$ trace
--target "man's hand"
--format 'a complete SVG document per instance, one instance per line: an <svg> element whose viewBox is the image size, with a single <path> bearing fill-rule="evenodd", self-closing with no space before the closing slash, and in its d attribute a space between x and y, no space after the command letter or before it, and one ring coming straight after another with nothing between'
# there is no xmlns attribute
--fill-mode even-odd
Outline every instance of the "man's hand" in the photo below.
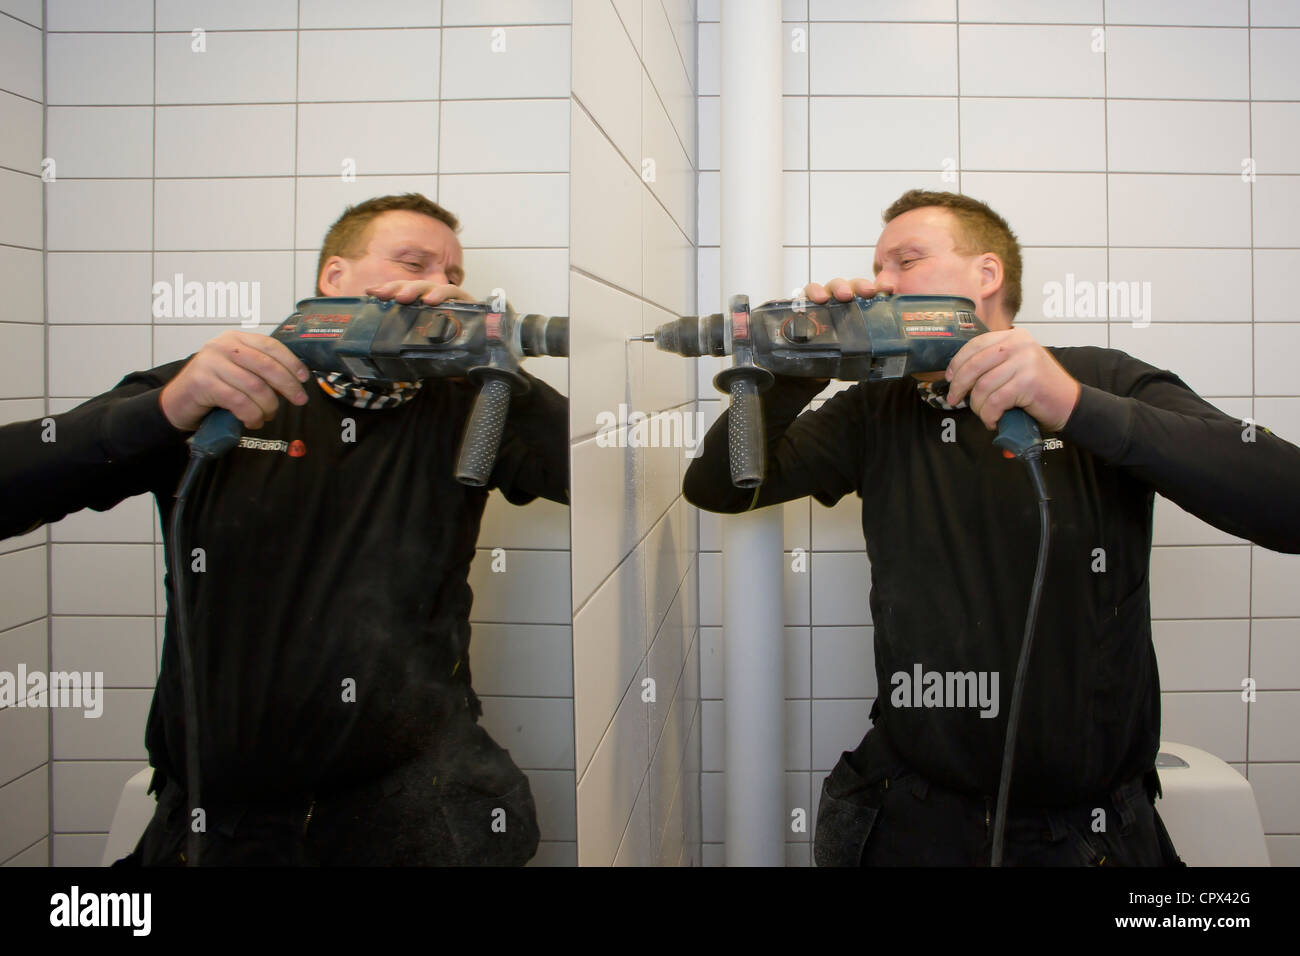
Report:
<svg viewBox="0 0 1300 956"><path fill-rule="evenodd" d="M436 305L451 299L474 303L473 296L458 286L440 284L426 280L395 280L366 288L365 293L381 299L393 299L402 304L411 304L418 298L426 305Z"/></svg>
<svg viewBox="0 0 1300 956"><path fill-rule="evenodd" d="M877 294L877 289L872 280L861 278L847 280L837 277L824 285L817 283L810 283L804 287L804 295L815 304L824 304L833 296L836 300L846 302L856 295L865 298L870 298Z"/></svg>
<svg viewBox="0 0 1300 956"><path fill-rule="evenodd" d="M949 364L946 375L950 383L946 401L954 405L969 394L968 403L990 431L1004 412L1014 407L1023 407L1046 431L1055 432L1064 427L1077 403L1081 390L1080 384L1024 329L1013 328L978 335L959 350Z"/></svg>
<svg viewBox="0 0 1300 956"><path fill-rule="evenodd" d="M281 395L298 405L306 404L307 396L299 383L309 379L309 370L285 345L269 336L230 329L207 342L162 391L159 400L164 415L173 426L184 431L194 431L210 411L217 407L229 409L247 428L256 429L275 416Z"/></svg>

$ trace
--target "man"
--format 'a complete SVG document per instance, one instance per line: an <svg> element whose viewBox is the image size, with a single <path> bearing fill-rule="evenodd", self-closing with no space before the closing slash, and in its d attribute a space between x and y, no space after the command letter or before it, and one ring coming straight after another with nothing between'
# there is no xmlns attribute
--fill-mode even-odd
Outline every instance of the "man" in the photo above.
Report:
<svg viewBox="0 0 1300 956"><path fill-rule="evenodd" d="M1261 428L1253 432L1196 396L1179 378L1111 349L1042 347L1012 323L1021 301L1019 245L1006 222L983 203L960 195L913 190L889 207L875 253L874 278L808 285L804 293L817 304L858 295L923 293L968 296L989 331L964 345L944 372L849 387L806 415L798 413L827 382L780 377L762 397L767 431L767 478L757 493L731 487L727 462L727 414L713 426L684 479L685 496L700 508L732 513L811 495L827 507L849 492L862 496L862 522L872 574L871 605L878 685L872 728L824 781L813 849L818 865L988 865L1007 715L1035 566L1039 528L1037 501L1021 465L1005 460L990 433L1005 410L1021 406L1038 421L1049 446L1043 457L1051 508L1052 539L1016 748L1005 850L1008 865L1158 865L1178 859L1154 811L1159 720L1159 683L1151 637L1148 572L1155 491L1219 528L1279 551L1300 552L1300 450ZM927 673L974 676L993 692L995 706L938 695L919 701L909 682Z"/></svg>
<svg viewBox="0 0 1300 956"><path fill-rule="evenodd" d="M186 608L177 607L171 578L163 661L145 736L160 804L134 855L145 864L181 864L189 821L176 615L187 613L198 684L205 864L522 864L534 854L539 837L527 778L475 722L482 710L470 685L468 574L488 489L467 487L453 478L457 447L477 390L467 382L436 379L378 390L341 375L313 376L284 345L266 336L231 329L210 341L192 358L127 376L115 389L57 417L55 443L42 444L38 421L2 429L0 536L16 534L85 506L102 510L145 490L155 493L164 530L187 454L185 439L213 408L228 408L255 434L201 475L184 514L186 560L202 548L202 562L170 571L185 574ZM373 295L406 303L466 299L457 218L421 195L377 197L347 210L328 232L319 260L318 292L331 296ZM513 399L490 484L517 505L541 496L567 503L567 402L531 375L531 391Z"/></svg>

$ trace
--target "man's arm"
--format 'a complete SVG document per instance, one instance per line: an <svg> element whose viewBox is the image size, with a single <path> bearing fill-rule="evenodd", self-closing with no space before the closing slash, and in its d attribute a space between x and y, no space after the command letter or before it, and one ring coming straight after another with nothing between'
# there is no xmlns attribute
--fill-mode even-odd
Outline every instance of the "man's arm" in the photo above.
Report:
<svg viewBox="0 0 1300 956"><path fill-rule="evenodd" d="M526 394L512 397L497 457L489 481L488 488L498 488L510 503L522 506L540 496L562 504L569 505L569 401L549 385L520 369L532 386Z"/></svg>
<svg viewBox="0 0 1300 956"><path fill-rule="evenodd" d="M0 427L0 539L22 534L84 508L106 511L128 497L151 491L167 481L175 481L185 460L184 442L187 434L171 425L158 402L162 388L186 364L180 360L152 370L129 374L113 389L63 414Z"/></svg>
<svg viewBox="0 0 1300 956"><path fill-rule="evenodd" d="M682 486L688 502L707 511L737 513L811 495L827 507L859 488L866 441L861 386L854 386L836 394L817 410L798 414L825 386L826 380L777 376L771 388L761 394L766 446L765 482L756 490L737 489L731 482L728 448L729 411L724 411L705 436L701 453L688 467Z"/></svg>
<svg viewBox="0 0 1300 956"><path fill-rule="evenodd" d="M1122 467L1177 504L1221 530L1280 552L1300 553L1300 449L1258 426L1251 428L1201 399L1177 376L1120 353L1097 349L1101 380L1114 385L1109 391L1083 384L1078 403L1059 434L1111 464ZM1110 372L1104 367L1118 354L1118 365Z"/></svg>

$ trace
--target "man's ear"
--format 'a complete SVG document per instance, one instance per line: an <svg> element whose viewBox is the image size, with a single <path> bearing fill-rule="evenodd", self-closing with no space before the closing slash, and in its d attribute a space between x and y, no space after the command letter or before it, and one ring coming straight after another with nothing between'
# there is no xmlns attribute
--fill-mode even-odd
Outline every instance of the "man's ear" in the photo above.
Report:
<svg viewBox="0 0 1300 956"><path fill-rule="evenodd" d="M993 253L986 253L981 256L980 267L980 277L982 293L987 296L994 294L1002 288L1004 277L1003 265L999 257Z"/></svg>
<svg viewBox="0 0 1300 956"><path fill-rule="evenodd" d="M318 277L318 286L323 296L337 296L340 283L346 271L348 263L343 257L336 255L326 260Z"/></svg>

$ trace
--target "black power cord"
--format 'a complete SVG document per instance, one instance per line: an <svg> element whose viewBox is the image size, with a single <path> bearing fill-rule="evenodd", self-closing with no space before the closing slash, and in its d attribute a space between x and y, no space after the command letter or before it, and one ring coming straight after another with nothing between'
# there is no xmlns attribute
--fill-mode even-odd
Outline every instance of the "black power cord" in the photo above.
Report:
<svg viewBox="0 0 1300 956"><path fill-rule="evenodd" d="M185 863L189 866L199 866L201 861L201 839L193 812L201 807L201 784L197 685L190 634L183 559L185 554L182 544L183 514L187 497L204 465L222 456L239 441L242 425L229 410L218 408L208 414L195 434L189 439L190 459L174 495L175 501L170 512L167 557L171 580L175 590L178 649L181 671L184 720L184 743L186 764L187 828Z"/></svg>
<svg viewBox="0 0 1300 956"><path fill-rule="evenodd" d="M1040 447L1029 450L1023 458L1038 497L1040 517L1040 536L1037 562L1026 620L1025 630L1014 680L1001 768L992 839L991 867L1002 867L1003 847L1016 740L1025 681L1044 580L1050 541L1050 515Z"/></svg>

